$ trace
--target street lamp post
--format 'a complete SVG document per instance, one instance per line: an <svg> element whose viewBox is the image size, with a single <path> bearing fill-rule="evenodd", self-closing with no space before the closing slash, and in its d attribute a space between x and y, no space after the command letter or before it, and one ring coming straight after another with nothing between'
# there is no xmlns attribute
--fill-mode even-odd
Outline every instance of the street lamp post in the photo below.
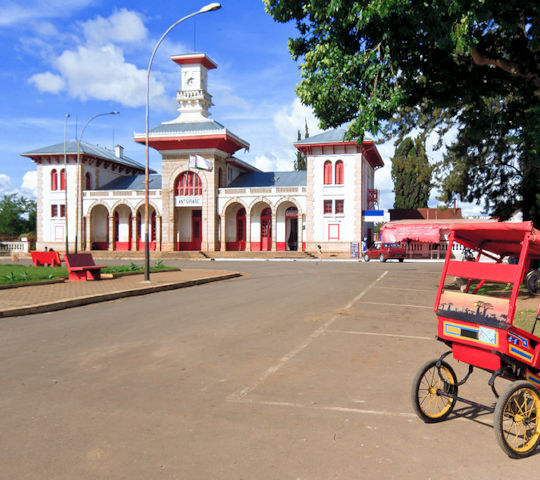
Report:
<svg viewBox="0 0 540 480"><path fill-rule="evenodd" d="M215 2L203 7L199 10L188 15L178 20L167 29L155 46L148 65L147 74L146 97L146 127L145 156L145 227L144 231L145 239L144 281L150 281L150 266L149 243L149 94L150 72L154 57L158 47L166 36L172 29L185 20L196 15L220 9L221 5Z"/></svg>
<svg viewBox="0 0 540 480"><path fill-rule="evenodd" d="M68 241L69 243L68 236L68 205L67 182L67 166L66 143L67 121L70 116L68 112L65 116L64 135L64 181L65 203L65 215L64 219L65 223L65 253L68 254L69 252Z"/></svg>
<svg viewBox="0 0 540 480"><path fill-rule="evenodd" d="M91 121L96 118L101 116L108 115L113 115L121 113L117 111L108 112L97 114L90 118L86 123L81 131L80 135L78 139L77 148L77 200L76 211L75 234L75 254L79 253L78 252L78 244L79 232L80 228L79 223L81 217L80 210L82 210L82 195L81 191L82 187L81 178L82 169L80 155L80 145L83 134L86 128Z"/></svg>

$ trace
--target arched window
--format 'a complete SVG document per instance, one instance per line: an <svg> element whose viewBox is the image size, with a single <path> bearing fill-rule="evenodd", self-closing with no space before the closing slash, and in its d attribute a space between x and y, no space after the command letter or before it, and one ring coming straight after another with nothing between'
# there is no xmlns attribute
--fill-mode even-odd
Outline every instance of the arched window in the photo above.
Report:
<svg viewBox="0 0 540 480"><path fill-rule="evenodd" d="M342 161L338 160L335 165L335 184L343 184L344 182L344 165Z"/></svg>
<svg viewBox="0 0 540 480"><path fill-rule="evenodd" d="M66 174L65 169L62 169L60 172L60 190L66 190Z"/></svg>
<svg viewBox="0 0 540 480"><path fill-rule="evenodd" d="M90 190L92 189L91 180L91 176L89 172L86 172L85 177L85 188L86 190Z"/></svg>
<svg viewBox="0 0 540 480"><path fill-rule="evenodd" d="M176 183L175 191L177 196L198 196L202 195L202 185L200 177L194 172L189 171L183 173L177 178Z"/></svg>
<svg viewBox="0 0 540 480"><path fill-rule="evenodd" d="M327 185L332 184L332 162L328 159L324 164L324 184Z"/></svg>
<svg viewBox="0 0 540 480"><path fill-rule="evenodd" d="M58 181L57 170L55 169L54 168L51 172L51 190L55 191L56 190L58 189Z"/></svg>

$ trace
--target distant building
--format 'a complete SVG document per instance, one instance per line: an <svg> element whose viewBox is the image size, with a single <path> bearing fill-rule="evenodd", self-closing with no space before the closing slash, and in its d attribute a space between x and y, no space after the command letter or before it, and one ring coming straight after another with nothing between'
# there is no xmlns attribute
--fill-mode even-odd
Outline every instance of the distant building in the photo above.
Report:
<svg viewBox="0 0 540 480"><path fill-rule="evenodd" d="M218 122L209 118L212 97L207 90L207 73L218 66L202 52L171 57L182 68L181 87L177 95L179 117L149 130L149 145L162 154L161 175L154 172L150 174L150 249L165 251L192 250L212 251L223 250L275 251L298 250L349 251L351 242L360 242L364 236L371 236L373 225L362 218L362 211L370 208L370 200L376 192L374 185L374 171L384 164L373 141L365 140L361 144L344 140L345 130L338 129L308 138L294 145L307 156L307 171L263 172L235 156L237 151L249 148L249 144ZM63 251L66 235L73 250L77 231L78 250L144 250L144 166L126 157L120 145L113 151L81 142L80 192L77 196L77 141L66 143L66 164L63 143L37 149L21 154L34 160L37 166L38 228L37 249L47 246ZM144 145L146 136L135 133L135 141Z"/></svg>
<svg viewBox="0 0 540 480"><path fill-rule="evenodd" d="M462 213L461 208L420 208L416 209L389 209L390 217L390 221L405 220L413 220L417 219L426 220L447 220L462 219Z"/></svg>

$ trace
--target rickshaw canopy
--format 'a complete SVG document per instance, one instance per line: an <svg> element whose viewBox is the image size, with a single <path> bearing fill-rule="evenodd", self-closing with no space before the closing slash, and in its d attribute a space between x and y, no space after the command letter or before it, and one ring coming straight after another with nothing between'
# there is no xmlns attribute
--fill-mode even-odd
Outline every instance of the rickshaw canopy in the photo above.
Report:
<svg viewBox="0 0 540 480"><path fill-rule="evenodd" d="M528 255L531 257L540 257L540 231L534 228L532 222L507 223L505 222L480 222L476 223L452 224L450 229L454 234L454 238L469 247L479 250L483 250L491 252L500 256L512 256L519 257L521 252L525 235L529 232L529 246Z"/></svg>

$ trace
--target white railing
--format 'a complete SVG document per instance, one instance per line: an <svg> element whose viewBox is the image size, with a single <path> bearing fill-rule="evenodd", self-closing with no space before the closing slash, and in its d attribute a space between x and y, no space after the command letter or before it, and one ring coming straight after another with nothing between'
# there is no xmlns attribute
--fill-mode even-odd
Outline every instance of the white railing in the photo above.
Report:
<svg viewBox="0 0 540 480"><path fill-rule="evenodd" d="M29 247L30 243L26 241L2 241L0 244L0 253L29 253Z"/></svg>
<svg viewBox="0 0 540 480"><path fill-rule="evenodd" d="M248 195L269 194L298 193L306 193L306 187L298 187L295 186L291 187L262 187L240 188L220 188L218 191L219 195L233 195L244 194Z"/></svg>

